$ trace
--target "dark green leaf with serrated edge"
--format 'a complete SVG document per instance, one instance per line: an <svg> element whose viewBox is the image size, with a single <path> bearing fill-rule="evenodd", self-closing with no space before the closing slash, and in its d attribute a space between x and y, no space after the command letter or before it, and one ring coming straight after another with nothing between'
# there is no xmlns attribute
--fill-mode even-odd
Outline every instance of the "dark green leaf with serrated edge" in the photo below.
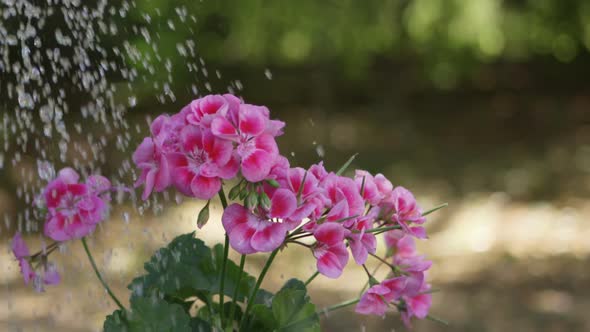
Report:
<svg viewBox="0 0 590 332"><path fill-rule="evenodd" d="M168 246L157 251L144 266L148 273L133 280L128 287L132 292L132 296L147 297L164 295L180 301L192 296L203 297L209 293L218 295L220 287L220 281L219 277L223 262L223 246L219 244L212 250L200 240L193 237L194 233L177 236ZM224 294L228 296L234 296L234 291L238 286L237 301L243 301L255 283L255 279L243 271L239 286L237 281L240 269L234 262L228 260L226 268L226 278L224 288Z"/></svg>
<svg viewBox="0 0 590 332"><path fill-rule="evenodd" d="M320 331L319 318L316 312L315 305L311 304L304 283L295 279L290 279L272 299L272 305L257 304L252 307L249 319L249 323L245 331L268 331L297 332L301 331L310 332Z"/></svg>
<svg viewBox="0 0 590 332"><path fill-rule="evenodd" d="M170 304L164 301L153 301L153 299L136 297L131 299L130 313L124 313L119 310L115 311L112 315L108 316L103 328L105 332L191 332L190 322L191 318L180 305L174 304Z"/></svg>

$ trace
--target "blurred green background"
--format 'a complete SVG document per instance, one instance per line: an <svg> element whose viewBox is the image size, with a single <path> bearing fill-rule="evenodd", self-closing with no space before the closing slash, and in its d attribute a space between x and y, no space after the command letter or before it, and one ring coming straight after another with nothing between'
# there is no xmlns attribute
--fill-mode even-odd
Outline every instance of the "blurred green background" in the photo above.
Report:
<svg viewBox="0 0 590 332"><path fill-rule="evenodd" d="M448 201L451 206L430 219L428 240L419 246L435 263L430 277L436 289L432 313L451 322L449 328L429 321L415 323L416 331L588 331L590 302L590 203L590 2L582 0L404 0L192 1L140 0L107 2L104 31L97 27L97 35L113 62L133 73L131 81L126 70L107 70L107 80L116 87L115 100L128 105L124 115L130 126L104 131L110 119L94 122L77 111L89 98L84 94L68 94L69 113L63 115L68 128L80 122L90 131L70 132L73 141L85 142L88 134L106 138L91 167L126 183L132 183L131 175L119 172L139 139L147 134L147 119L163 112L175 112L198 95L232 91L251 103L268 105L274 117L287 122L286 134L278 140L282 152L296 165L307 166L324 158L327 166L335 169L353 153L360 153L353 166L386 174L394 184L412 188L424 209ZM0 329L12 331L95 331L114 306L103 294L80 253L79 244L73 244L57 259L63 267L64 283L38 296L22 286L8 248L0 253L4 273L0 277ZM98 230L94 240L96 254L119 293L153 251L178 234L193 230L200 202L175 203L171 193L136 210L128 200L114 209L111 220ZM19 152L18 134L10 133L5 122L0 140L5 145L0 172L0 213L7 215L0 234L5 240L24 225L18 211L26 209L22 184L35 183L38 155L35 149ZM403 331L396 313L386 319L361 317L346 311L329 315L323 322L325 331ZM362 272L353 269L336 282L320 278L312 288L312 297L320 307L355 296L364 281ZM268 281L271 289L293 274L303 279L315 271L311 254L296 250L287 252ZM2 72L0 79L3 112L13 112L14 106L4 87L16 78ZM197 234L212 243L222 238L220 225L209 225ZM56 153L44 157L61 166L81 160L79 149L60 161ZM47 22L44 32L67 27L63 19ZM59 151L57 141L46 140L48 151ZM122 136L131 143L129 148L116 148ZM44 47L55 47L49 32ZM264 256L250 268L255 274ZM109 8L128 8L123 15ZM4 26L19 24L6 18ZM38 241L39 236L32 234L29 241ZM118 49L127 56L116 57Z"/></svg>

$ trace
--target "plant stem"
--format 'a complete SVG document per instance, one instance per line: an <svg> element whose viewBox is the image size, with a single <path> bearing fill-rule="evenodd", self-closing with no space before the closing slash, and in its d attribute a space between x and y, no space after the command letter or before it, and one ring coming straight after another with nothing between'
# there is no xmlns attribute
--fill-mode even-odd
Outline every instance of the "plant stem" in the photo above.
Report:
<svg viewBox="0 0 590 332"><path fill-rule="evenodd" d="M315 271L315 272L312 276L311 275L305 283L305 286L309 285L319 274L319 271Z"/></svg>
<svg viewBox="0 0 590 332"><path fill-rule="evenodd" d="M225 280L226 266L228 261L229 249L229 238L226 232L225 236L224 251L224 255L222 265L219 294L220 296L219 311L220 309L220 319L222 326L224 321L224 292ZM227 207L227 202L225 194L223 188L221 188L218 194L224 211Z"/></svg>
<svg viewBox="0 0 590 332"><path fill-rule="evenodd" d="M122 311L127 311L124 307L114 294L108 285L103 278L98 269L92 255L91 254L87 244L86 239L85 237L82 237L81 241L82 243L89 260L96 275L103 286L106 290L109 295L117 305Z"/></svg>
<svg viewBox="0 0 590 332"><path fill-rule="evenodd" d="M316 313L319 315L324 314L324 315L332 311L339 310L337 309L343 308L348 306L353 305L359 302L361 300L359 299L352 299L354 300L349 300L332 306L324 308L324 309Z"/></svg>
<svg viewBox="0 0 590 332"><path fill-rule="evenodd" d="M239 287L244 270L245 261L246 259L246 255L242 254L241 256L240 265L240 270L238 276L236 285L232 299L232 305L230 311L229 319L229 323L230 327L232 326L235 312L237 305L237 299Z"/></svg>
<svg viewBox="0 0 590 332"><path fill-rule="evenodd" d="M448 203L443 203L423 213L422 212L422 216L425 216L440 209L444 208L448 206Z"/></svg>
<svg viewBox="0 0 590 332"><path fill-rule="evenodd" d="M379 234L390 230L401 229L401 226L397 225L394 226L384 227L375 228L371 229L365 231L365 233L375 233Z"/></svg>
<svg viewBox="0 0 590 332"><path fill-rule="evenodd" d="M254 304L257 293L268 270L279 250L280 249L275 249L267 260L260 274L256 284L249 297L248 298L248 303L243 315L240 325L240 329L247 318L249 312L253 304Z"/></svg>

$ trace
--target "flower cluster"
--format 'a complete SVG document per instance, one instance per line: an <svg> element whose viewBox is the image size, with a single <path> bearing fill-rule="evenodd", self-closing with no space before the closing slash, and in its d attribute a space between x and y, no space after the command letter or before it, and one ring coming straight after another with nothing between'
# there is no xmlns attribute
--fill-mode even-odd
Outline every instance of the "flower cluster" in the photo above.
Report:
<svg viewBox="0 0 590 332"><path fill-rule="evenodd" d="M429 286L425 281L425 271L432 265L415 251L414 238L423 239L427 237L423 225L426 219L411 192L400 186L396 187L382 174L373 175L363 170L357 170L353 178L342 176L345 167L337 173L327 171L321 162L308 168L291 167L287 159L279 153L275 138L281 133L285 123L270 119L267 107L246 104L233 95L211 95L193 101L176 114L159 116L151 125L151 136L144 139L132 157L141 172L136 185L144 185L143 199L147 199L153 191L158 192L172 186L185 195L208 200L222 190L222 181L234 179L240 182L229 191L229 198L234 201L223 211L222 222L232 248L242 254L277 251L291 243L307 247L316 259L318 272L330 278L339 278L352 255L355 263L364 266L369 256L385 261L376 255L378 234L385 233L386 242L393 261L387 264L391 269L390 278L379 283L367 272L373 286L362 296L357 308L357 313L383 315L390 304L398 308L408 325L411 317L425 318L430 306Z"/></svg>
<svg viewBox="0 0 590 332"><path fill-rule="evenodd" d="M236 96L228 95L212 95L195 100L174 115L161 115L153 121L150 127L151 136L144 139L133 155L133 160L142 173L135 186L144 185L142 199L146 200L152 191L159 192L172 186L185 195L202 199L211 199L221 188L221 179L234 179L240 170L243 177L252 182L257 182L267 178L278 157L278 148L274 138L282 134L283 122L269 119L269 111L266 107L244 104Z"/></svg>
<svg viewBox="0 0 590 332"><path fill-rule="evenodd" d="M79 182L80 178L79 174L71 168L63 168L55 179L50 181L36 200L37 206L46 211L46 219L44 223L44 235L57 241L32 256L20 233L16 233L12 241L12 250L14 255L19 263L21 271L25 284L29 284L32 279L34 283L34 288L39 291L43 291L43 285L51 285L59 283L60 277L54 264L48 261L49 254L55 250L61 242L82 238L93 232L97 224L104 220L108 211L108 202L110 198L111 182L103 176L95 175L88 177L84 183Z"/></svg>

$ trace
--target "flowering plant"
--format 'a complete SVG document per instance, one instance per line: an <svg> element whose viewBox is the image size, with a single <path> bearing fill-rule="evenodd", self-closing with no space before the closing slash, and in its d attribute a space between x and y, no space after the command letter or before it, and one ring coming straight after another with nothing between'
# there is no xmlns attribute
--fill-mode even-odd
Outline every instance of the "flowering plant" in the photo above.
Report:
<svg viewBox="0 0 590 332"><path fill-rule="evenodd" d="M63 169L41 194L37 202L46 210L44 234L57 242L32 256L19 233L14 236L12 247L26 284L32 280L36 290L59 282L59 273L47 258L60 242L81 239L98 278L119 308L105 319L104 331L320 331L319 317L323 313L354 304L358 314L384 316L391 307L399 312L404 323L410 327L412 318L427 319L431 301L431 289L425 275L432 263L416 252L415 239L426 239L425 216L445 205L423 212L411 192L402 187L396 187L381 174L373 175L366 171L356 170L352 178L342 176L355 157L350 158L336 173L326 170L321 162L308 168L292 167L280 153L275 138L282 135L285 123L271 119L267 107L247 104L230 94L207 96L193 101L175 115L161 115L150 124L150 136L145 138L133 154L133 160L140 172L135 186L143 186L142 199L172 187L184 195L208 201L198 215L197 226L202 229L208 221L210 200L218 195L224 209L221 221L226 232L224 245L208 247L192 233L179 236L155 253L145 265L146 273L131 282L129 308L124 307L103 280L86 245L85 238L107 214L112 184L102 176L91 176L82 184L77 173L69 168ZM351 257L368 275L361 297L318 311L307 293L307 287L320 274L330 278L339 278ZM275 294L260 288L270 266L277 255L292 244L307 247L317 262L317 271L306 282L291 279ZM247 255L260 252L271 253L257 279L244 271ZM378 281L364 264L371 256L390 269L386 279ZM383 257L376 255L378 237L381 233L388 250ZM228 259L229 247L241 254L239 265ZM223 185L226 181L235 183L226 196Z"/></svg>

